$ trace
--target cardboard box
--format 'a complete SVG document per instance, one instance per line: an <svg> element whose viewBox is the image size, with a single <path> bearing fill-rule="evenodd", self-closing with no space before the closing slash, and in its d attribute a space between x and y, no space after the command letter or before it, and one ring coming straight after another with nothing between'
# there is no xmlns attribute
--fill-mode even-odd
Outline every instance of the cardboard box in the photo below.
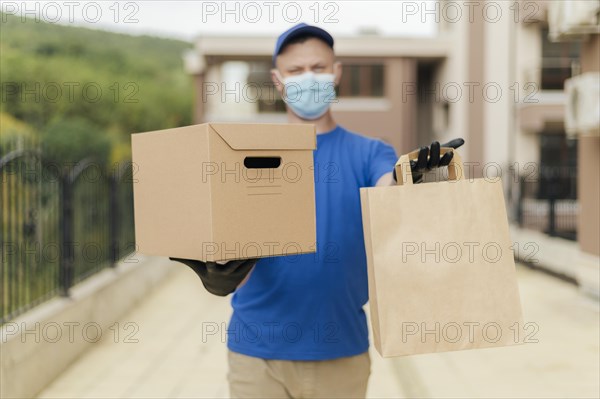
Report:
<svg viewBox="0 0 600 399"><path fill-rule="evenodd" d="M316 134L314 125L298 124L246 124L210 123L132 135L132 149L136 250L145 254L211 261L217 261L315 252L316 239L313 151L316 147Z"/></svg>

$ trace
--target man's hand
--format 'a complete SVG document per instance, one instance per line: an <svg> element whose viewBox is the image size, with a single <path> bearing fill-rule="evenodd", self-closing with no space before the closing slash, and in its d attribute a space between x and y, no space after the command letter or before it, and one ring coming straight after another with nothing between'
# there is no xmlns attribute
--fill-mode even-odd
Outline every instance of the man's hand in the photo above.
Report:
<svg viewBox="0 0 600 399"><path fill-rule="evenodd" d="M225 296L235 291L235 290L246 277L259 259L257 258L252 259L236 260L230 261L223 265L212 262L202 262L202 261L170 257L169 259L175 261L183 263L192 269L200 278L204 286L210 293L220 296Z"/></svg>
<svg viewBox="0 0 600 399"><path fill-rule="evenodd" d="M410 160L411 171L412 175L413 183L418 183L423 179L423 174L428 172L435 168L446 166L448 166L453 157L453 152L447 152L440 158L440 147L449 147L456 149L464 144L464 140L461 138L457 138L441 145L438 141L433 141L430 147L425 146L420 148L417 160ZM393 171L393 180L397 182L395 169Z"/></svg>

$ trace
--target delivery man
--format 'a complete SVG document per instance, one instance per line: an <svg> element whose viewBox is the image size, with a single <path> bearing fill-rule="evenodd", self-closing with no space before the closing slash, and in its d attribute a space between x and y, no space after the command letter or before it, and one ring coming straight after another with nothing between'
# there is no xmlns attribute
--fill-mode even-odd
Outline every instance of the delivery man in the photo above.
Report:
<svg viewBox="0 0 600 399"><path fill-rule="evenodd" d="M229 367L228 380L232 397L255 398L365 397L370 370L368 330L364 307L368 299L367 270L362 227L359 187L395 185L393 171L397 156L393 148L382 141L351 132L336 123L329 107L335 100L335 87L340 81L342 66L334 57L334 40L330 34L317 27L299 23L278 37L273 56L272 80L286 103L288 122L315 124L317 133L317 148L314 154L317 240L316 253L310 254L232 261L224 265L177 259L194 269L210 292L221 296L235 291L232 299L233 315L228 326L227 339ZM440 144L435 142L430 147L422 147L417 161L411 164L415 181L427 169L448 165L452 156L451 151L440 158ZM462 138L449 143L456 148L463 143Z"/></svg>

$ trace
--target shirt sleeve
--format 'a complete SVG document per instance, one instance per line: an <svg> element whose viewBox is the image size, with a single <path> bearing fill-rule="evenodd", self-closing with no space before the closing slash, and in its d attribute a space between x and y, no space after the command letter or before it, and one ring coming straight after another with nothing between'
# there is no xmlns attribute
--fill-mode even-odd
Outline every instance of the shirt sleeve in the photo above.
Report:
<svg viewBox="0 0 600 399"><path fill-rule="evenodd" d="M398 157L394 148L381 140L377 139L378 140L372 140L370 147L370 151L368 159L368 164L366 165L368 186L375 186L378 180L387 173L392 172L395 164L396 164Z"/></svg>

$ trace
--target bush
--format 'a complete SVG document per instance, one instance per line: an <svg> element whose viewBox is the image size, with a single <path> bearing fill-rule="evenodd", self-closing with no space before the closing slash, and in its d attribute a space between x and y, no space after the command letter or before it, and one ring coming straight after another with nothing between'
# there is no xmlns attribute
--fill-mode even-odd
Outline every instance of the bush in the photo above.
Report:
<svg viewBox="0 0 600 399"><path fill-rule="evenodd" d="M85 158L91 157L102 166L106 167L110 159L111 148L112 144L109 136L96 125L85 119L80 117L75 117L67 119L60 119L50 123L46 129L42 131L41 138L42 153L47 160L67 167L72 164L80 161Z"/></svg>

